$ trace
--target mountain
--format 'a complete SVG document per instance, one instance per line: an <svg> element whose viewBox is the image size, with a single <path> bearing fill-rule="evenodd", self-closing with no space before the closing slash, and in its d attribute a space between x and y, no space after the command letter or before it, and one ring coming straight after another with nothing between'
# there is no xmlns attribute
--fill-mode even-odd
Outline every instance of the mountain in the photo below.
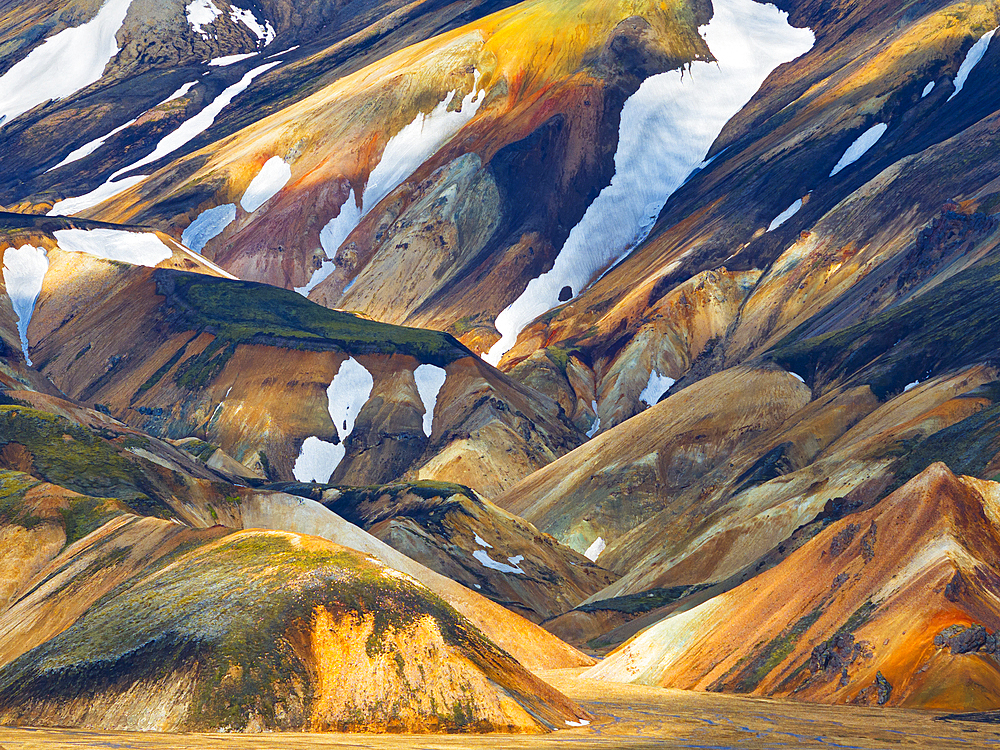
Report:
<svg viewBox="0 0 1000 750"><path fill-rule="evenodd" d="M996 705L1000 676L993 654L998 623L996 557L1000 550L997 497L1000 484L956 475L937 462L870 509L830 525L777 566L746 583L699 606L666 619L636 637L588 673L595 678L794 697L809 701L909 706L939 710L978 709Z"/></svg>
<svg viewBox="0 0 1000 750"><path fill-rule="evenodd" d="M166 0L12 1L0 13L0 517L0 721L116 729L548 732L594 718L543 682L543 669L589 668L584 678L805 700L960 712L996 710L996 484L1000 469L998 93L1000 11L993 2L816 0L414 0Z"/></svg>

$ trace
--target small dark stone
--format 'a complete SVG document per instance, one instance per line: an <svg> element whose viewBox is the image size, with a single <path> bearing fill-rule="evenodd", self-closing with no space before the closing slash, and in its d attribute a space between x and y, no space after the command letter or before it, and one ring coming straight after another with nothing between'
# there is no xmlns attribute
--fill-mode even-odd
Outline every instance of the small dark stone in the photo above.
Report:
<svg viewBox="0 0 1000 750"><path fill-rule="evenodd" d="M876 680L875 685L877 693L877 701L878 705L885 705L888 701L891 695L892 690L892 686L879 670L876 675Z"/></svg>
<svg viewBox="0 0 1000 750"><path fill-rule="evenodd" d="M562 288L559 293L558 298L559 302L565 302L570 300L573 296L573 292L571 287L567 285Z"/></svg>

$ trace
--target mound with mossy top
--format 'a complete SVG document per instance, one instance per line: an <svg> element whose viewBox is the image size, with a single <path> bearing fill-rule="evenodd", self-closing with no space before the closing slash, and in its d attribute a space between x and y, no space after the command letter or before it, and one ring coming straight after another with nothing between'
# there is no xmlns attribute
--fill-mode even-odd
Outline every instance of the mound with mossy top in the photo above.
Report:
<svg viewBox="0 0 1000 750"><path fill-rule="evenodd" d="M44 726L75 726L105 729L261 731L265 730L542 732L588 716L523 668L447 604L415 580L364 555L320 538L282 532L246 531L178 551L100 600L71 628L0 669L0 722Z"/></svg>

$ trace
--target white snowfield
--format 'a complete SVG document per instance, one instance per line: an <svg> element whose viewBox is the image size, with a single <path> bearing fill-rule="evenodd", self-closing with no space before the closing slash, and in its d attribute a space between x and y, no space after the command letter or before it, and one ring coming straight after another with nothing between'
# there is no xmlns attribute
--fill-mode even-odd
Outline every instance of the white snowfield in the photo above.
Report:
<svg viewBox="0 0 1000 750"><path fill-rule="evenodd" d="M327 483L346 453L345 442L353 430L357 415L368 400L374 385L373 376L351 356L341 366L327 390L328 410L341 442L335 446L314 436L306 439L303 443L293 469L293 474L297 481Z"/></svg>
<svg viewBox="0 0 1000 750"><path fill-rule="evenodd" d="M262 42L264 47L270 44L276 35L270 21L265 20L265 24L261 25L251 10L240 8L231 4L230 16L234 22L239 22L246 26Z"/></svg>
<svg viewBox="0 0 1000 750"><path fill-rule="evenodd" d="M50 172L65 165L82 159L99 149L110 138L134 124L140 118L133 118L124 124L76 149L69 154L61 162L45 171ZM193 81L183 85L168 97L155 106L157 107L186 95L198 81Z"/></svg>
<svg viewBox="0 0 1000 750"><path fill-rule="evenodd" d="M153 152L146 156L114 172L105 183L89 193L82 196L65 199L56 203L47 215L73 215L92 207L121 193L144 180L149 175L136 175L120 180L115 179L121 175L158 160L181 148L210 127L218 115L234 98L248 87L254 78L279 64L281 60L259 66L246 73L240 81L226 88L216 99L159 141Z"/></svg>
<svg viewBox="0 0 1000 750"><path fill-rule="evenodd" d="M216 67L225 67L250 58L256 56L259 52L251 52L249 53L244 53L229 55L211 59L208 63L209 66Z"/></svg>
<svg viewBox="0 0 1000 750"><path fill-rule="evenodd" d="M25 112L46 101L64 98L97 81L102 77L105 67L119 51L116 36L123 24L132 0L106 0L95 17L82 25L64 30L48 38L0 77L0 126L6 124Z"/></svg>
<svg viewBox="0 0 1000 750"><path fill-rule="evenodd" d="M99 137L76 149L71 152L60 162L54 166L49 168L46 173L53 171L65 165L82 159L99 149L108 139L131 126L139 118L134 118L104 135Z"/></svg>
<svg viewBox="0 0 1000 750"><path fill-rule="evenodd" d="M592 400L592 408L595 414L595 420L590 427L586 434L587 438L591 438L597 433L600 428L600 423L601 421L598 412L598 405L596 400Z"/></svg>
<svg viewBox="0 0 1000 750"><path fill-rule="evenodd" d="M778 228L794 215L801 209L803 202L801 198L800 198L795 201L786 209L773 219L766 231L768 232L772 231Z"/></svg>
<svg viewBox="0 0 1000 750"><path fill-rule="evenodd" d="M787 14L773 7L748 0L715 0L713 18L703 29L703 35L717 62L695 61L684 71L676 70L652 76L626 102L622 111L614 175L610 185L603 190L570 233L551 270L530 281L521 296L499 314L494 324L502 335L483 359L494 365L515 345L518 334L534 319L561 303L558 296L565 286L574 298L606 269L616 263L646 238L666 201L704 161L708 151L727 122L742 109L776 67L809 51L815 40L812 30L795 28L787 24Z"/></svg>
<svg viewBox="0 0 1000 750"><path fill-rule="evenodd" d="M964 87L969 75L975 67L983 58L995 33L1000 27L997 27L984 34L969 50L960 67L956 74L954 81L954 90L947 101L950 101L962 91Z"/></svg>
<svg viewBox="0 0 1000 750"><path fill-rule="evenodd" d="M31 246L26 244L18 248L8 247L3 254L3 277L6 291L18 320L17 326L23 354L28 365L32 365L29 355L29 342L27 336L27 331L37 298L41 291L43 280L49 264L44 248Z"/></svg>
<svg viewBox="0 0 1000 750"><path fill-rule="evenodd" d="M107 229L102 228L89 230L79 229L55 230L53 234L60 249L67 252L80 252L104 259L138 265L153 267L172 256L172 251L154 233Z"/></svg>
<svg viewBox="0 0 1000 750"><path fill-rule="evenodd" d="M433 417L438 395L446 380L446 372L443 368L430 364L421 364L415 369L414 374L417 390L425 409L423 417L423 430L426 436L431 437L433 424Z"/></svg>
<svg viewBox="0 0 1000 750"><path fill-rule="evenodd" d="M517 566L516 562L521 562L518 560L512 565L510 565L493 560L485 550L475 550L472 556L485 567L489 569L504 573L513 574L524 574L524 571ZM512 557L507 559L511 561Z"/></svg>
<svg viewBox="0 0 1000 750"><path fill-rule="evenodd" d="M597 537L584 553L584 556L593 562L596 562L601 553L606 549L606 541L601 537Z"/></svg>
<svg viewBox="0 0 1000 750"><path fill-rule="evenodd" d="M240 201L241 207L248 213L252 213L278 193L287 183L291 177L291 167L281 156L273 156L265 162L261 169L248 186Z"/></svg>
<svg viewBox="0 0 1000 750"><path fill-rule="evenodd" d="M848 148L834 167L829 176L832 177L858 160L877 143L884 134L888 127L886 123L878 123L867 130L858 137Z"/></svg>
<svg viewBox="0 0 1000 750"><path fill-rule="evenodd" d="M935 86L935 81L929 81L925 86L921 94L921 98L924 98L930 94L933 90Z"/></svg>
<svg viewBox="0 0 1000 750"><path fill-rule="evenodd" d="M481 537L477 534L475 534L475 542L482 547L492 549L492 545L487 542Z"/></svg>
<svg viewBox="0 0 1000 750"><path fill-rule="evenodd" d="M321 232L321 245L328 259L314 272L305 287L296 287L295 291L306 296L332 273L337 250L369 211L404 181L476 115L485 96L485 90L478 87L480 72L475 70L473 88L462 100L460 110L447 111L457 92L453 90L428 114L420 113L387 142L379 161L370 174L362 195L362 207L358 210L353 190L337 216L330 220Z"/></svg>
<svg viewBox="0 0 1000 750"><path fill-rule="evenodd" d="M203 27L213 24L212 23L224 13L210 0L193 0L186 5L186 17L193 30L207 40L212 39L212 34Z"/></svg>
<svg viewBox="0 0 1000 750"><path fill-rule="evenodd" d="M478 69L474 74L474 84L468 95L462 99L460 110L448 111L449 107L457 92L453 90L429 114L420 113L387 142L379 162L370 174L362 198L362 213L365 214L397 187L475 116L485 97L485 90L478 87L480 76Z"/></svg>
<svg viewBox="0 0 1000 750"><path fill-rule="evenodd" d="M675 383L675 379L662 375L654 368L650 373L646 386L640 394L639 398L649 406L654 406L659 400Z"/></svg>
<svg viewBox="0 0 1000 750"><path fill-rule="evenodd" d="M182 243L192 250L200 253L208 241L219 235L225 228L235 220L237 212L235 203L221 205L204 211L182 232Z"/></svg>

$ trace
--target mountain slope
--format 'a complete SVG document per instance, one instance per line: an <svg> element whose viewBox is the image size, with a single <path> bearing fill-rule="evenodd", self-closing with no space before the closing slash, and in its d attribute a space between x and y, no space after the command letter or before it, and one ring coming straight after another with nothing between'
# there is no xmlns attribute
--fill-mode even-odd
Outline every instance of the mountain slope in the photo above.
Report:
<svg viewBox="0 0 1000 750"><path fill-rule="evenodd" d="M687 612L665 620L633 639L588 674L595 678L629 680L682 687L794 696L800 700L898 705L947 710L995 705L1000 678L990 645L997 625L995 559L1000 547L997 525L997 484L954 475L942 464L934 464L873 508L834 523L775 568L733 590Z"/></svg>

